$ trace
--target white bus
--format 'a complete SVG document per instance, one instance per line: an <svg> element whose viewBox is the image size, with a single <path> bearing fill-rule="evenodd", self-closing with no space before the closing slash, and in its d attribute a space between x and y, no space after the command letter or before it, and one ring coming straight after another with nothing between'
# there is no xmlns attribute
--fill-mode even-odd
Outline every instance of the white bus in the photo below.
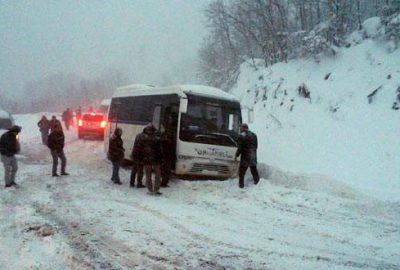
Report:
<svg viewBox="0 0 400 270"><path fill-rule="evenodd" d="M173 135L175 144L173 156L177 158L172 171L179 177L195 177L228 178L236 175L238 164L234 159L237 146L237 141L241 119L241 107L237 98L219 89L197 85L180 85L164 87L155 87L143 85L132 85L118 88L113 95L108 113L108 122L105 133L105 150L108 150L109 137L117 126L123 130L122 138L124 143L126 159L130 159L134 141L137 134L141 133L146 125L151 122L161 132L166 131Z"/></svg>

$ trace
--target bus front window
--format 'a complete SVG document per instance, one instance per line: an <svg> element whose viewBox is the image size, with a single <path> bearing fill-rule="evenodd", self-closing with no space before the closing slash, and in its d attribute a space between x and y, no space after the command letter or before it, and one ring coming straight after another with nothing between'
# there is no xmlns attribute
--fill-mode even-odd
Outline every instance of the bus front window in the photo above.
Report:
<svg viewBox="0 0 400 270"><path fill-rule="evenodd" d="M186 114L182 114L180 133L180 140L208 144L231 146L236 146L236 142L241 118L240 115L240 105L236 102L224 101L212 99L196 97L189 97L187 112Z"/></svg>

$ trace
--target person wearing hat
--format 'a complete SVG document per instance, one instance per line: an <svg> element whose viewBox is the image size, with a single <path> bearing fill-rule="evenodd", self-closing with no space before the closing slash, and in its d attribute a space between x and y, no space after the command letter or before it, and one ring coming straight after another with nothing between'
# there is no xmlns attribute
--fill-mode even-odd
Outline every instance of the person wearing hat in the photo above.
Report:
<svg viewBox="0 0 400 270"><path fill-rule="evenodd" d="M238 148L235 157L235 161L240 155L239 179L239 187L242 188L244 187L244 176L249 166L250 168L254 182L255 186L259 181L259 176L257 168L257 149L258 143L256 134L250 131L248 125L244 123L242 124L240 129L241 133L239 137Z"/></svg>
<svg viewBox="0 0 400 270"><path fill-rule="evenodd" d="M109 160L112 162L113 169L112 174L111 180L116 184L121 184L119 173L120 164L122 160L124 157L124 152L125 150L123 146L123 142L121 137L122 135L122 129L117 127L113 133L109 141L109 147L107 155Z"/></svg>
<svg viewBox="0 0 400 270"><path fill-rule="evenodd" d="M1 136L0 141L0 148L1 160L4 166L4 171L5 187L7 188L13 186L17 186L15 180L15 176L18 168L17 160L14 155L20 152L20 145L18 139L18 135L21 131L21 127L17 126L12 126L9 130Z"/></svg>

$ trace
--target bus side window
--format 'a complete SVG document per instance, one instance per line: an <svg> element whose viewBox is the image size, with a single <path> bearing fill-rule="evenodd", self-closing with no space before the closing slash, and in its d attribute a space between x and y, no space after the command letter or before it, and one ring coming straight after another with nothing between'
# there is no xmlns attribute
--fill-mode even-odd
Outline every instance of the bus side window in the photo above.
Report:
<svg viewBox="0 0 400 270"><path fill-rule="evenodd" d="M238 117L237 115L233 114L229 114L228 124L229 130L235 131L235 133L238 129L239 124Z"/></svg>
<svg viewBox="0 0 400 270"><path fill-rule="evenodd" d="M158 131L160 128L161 123L161 119L162 105L156 104L158 105L155 105L153 113L153 117L152 122L153 126L157 128Z"/></svg>
<svg viewBox="0 0 400 270"><path fill-rule="evenodd" d="M229 114L229 123L228 121L229 130L234 130L234 116L233 114Z"/></svg>

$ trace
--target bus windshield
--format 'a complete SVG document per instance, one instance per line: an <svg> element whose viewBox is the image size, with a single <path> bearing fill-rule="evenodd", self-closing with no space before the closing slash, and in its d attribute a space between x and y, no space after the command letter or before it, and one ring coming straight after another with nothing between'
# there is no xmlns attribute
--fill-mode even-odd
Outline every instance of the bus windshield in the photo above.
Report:
<svg viewBox="0 0 400 270"><path fill-rule="evenodd" d="M237 139L241 122L241 116L240 103L233 101L229 101L191 95L188 95L188 104L187 113L181 115L180 139L185 141L208 144L228 146L237 146Z"/></svg>

